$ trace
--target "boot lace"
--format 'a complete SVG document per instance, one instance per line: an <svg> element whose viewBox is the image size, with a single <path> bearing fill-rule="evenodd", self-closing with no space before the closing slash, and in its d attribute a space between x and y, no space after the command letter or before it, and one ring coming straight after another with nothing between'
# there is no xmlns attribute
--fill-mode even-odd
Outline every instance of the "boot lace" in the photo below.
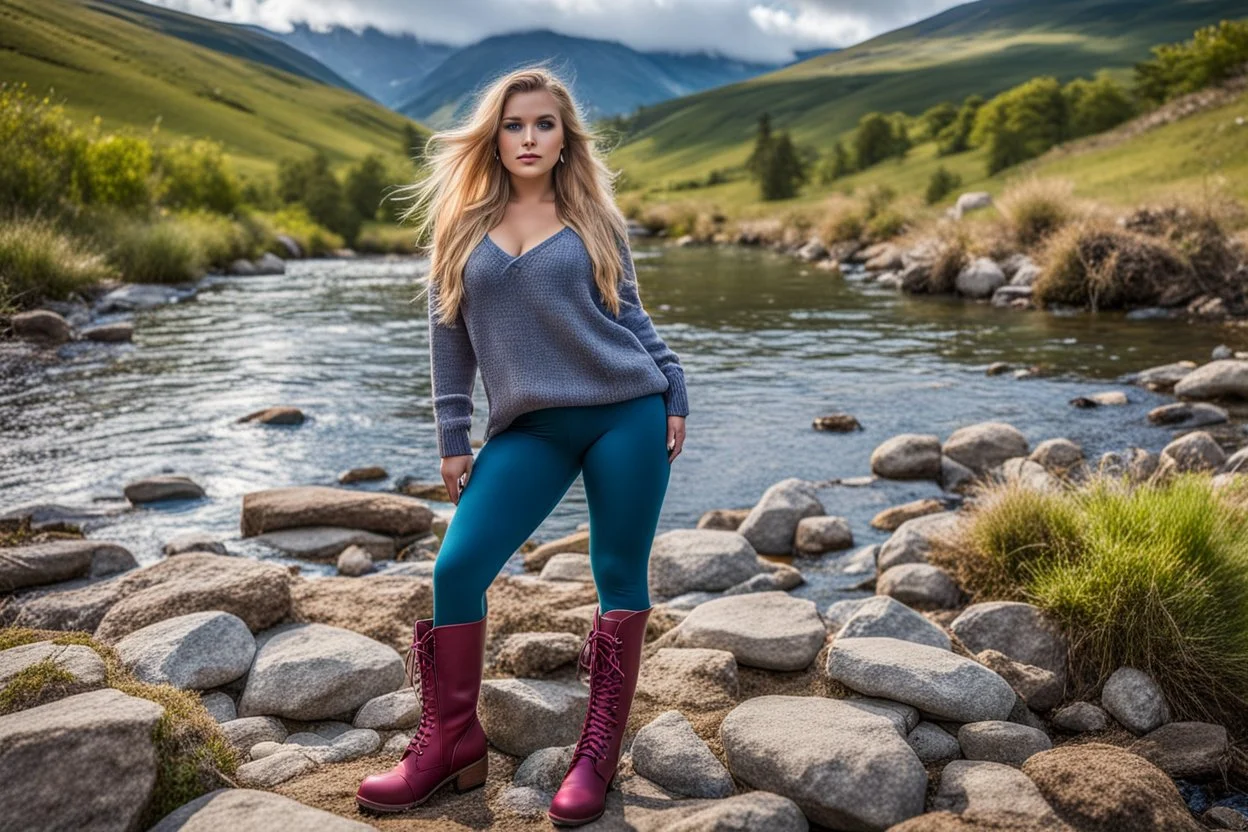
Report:
<svg viewBox="0 0 1248 832"><path fill-rule="evenodd" d="M603 630L593 630L588 634L578 659L578 680L585 682L582 671L589 674L590 698L584 726L573 753L572 761L583 756L592 759L605 760L611 737L611 729L616 726L618 721L614 715L619 701L623 679L623 672L619 662L618 646L622 644L622 640Z"/></svg>
<svg viewBox="0 0 1248 832"><path fill-rule="evenodd" d="M421 702L421 719L416 732L406 748L418 755L422 754L425 746L428 742L436 724L436 686L434 656L435 643L430 630L423 642L414 639L411 648L404 660L408 684L418 691Z"/></svg>

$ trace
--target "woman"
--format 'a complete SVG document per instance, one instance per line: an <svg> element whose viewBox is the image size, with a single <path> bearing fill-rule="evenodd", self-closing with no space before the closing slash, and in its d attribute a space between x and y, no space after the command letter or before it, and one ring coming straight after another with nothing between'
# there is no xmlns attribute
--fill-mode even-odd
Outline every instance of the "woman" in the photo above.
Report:
<svg viewBox="0 0 1248 832"><path fill-rule="evenodd" d="M639 299L626 222L613 200L613 175L602 161L565 85L546 69L530 67L504 76L483 93L468 125L431 136L431 175L412 187L416 199L404 218L423 212L422 232L434 229L428 292L433 400L443 481L457 509L442 542L433 572L434 618L417 620L409 667L419 666L422 723L394 769L365 779L356 794L359 806L395 812L421 804L447 781L462 791L485 783L488 745L476 712L483 669L488 587L508 559L559 502L579 474L583 475L590 516L590 561L599 603L578 661L589 680L589 704L568 770L549 808L549 818L558 825L581 825L601 816L632 703L648 616L648 559L673 460L682 452L688 410L683 369L677 356L658 336ZM479 368L489 404L486 440L475 461L469 442L474 377Z"/></svg>

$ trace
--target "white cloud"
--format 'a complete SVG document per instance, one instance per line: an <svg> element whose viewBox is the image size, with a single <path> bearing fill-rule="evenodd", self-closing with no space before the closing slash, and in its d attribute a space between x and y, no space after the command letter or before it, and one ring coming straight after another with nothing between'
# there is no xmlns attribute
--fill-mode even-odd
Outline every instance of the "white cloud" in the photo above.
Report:
<svg viewBox="0 0 1248 832"><path fill-rule="evenodd" d="M406 33L427 40L462 46L492 35L544 27L570 36L615 40L642 51L714 52L746 60L779 61L790 60L793 49L849 45L956 5L958 0L698 0L458 0L454 3L438 0L260 0L148 0L207 18L260 25L276 31L289 31L294 23L305 23L318 31L337 26L360 30L369 25L392 34Z"/></svg>

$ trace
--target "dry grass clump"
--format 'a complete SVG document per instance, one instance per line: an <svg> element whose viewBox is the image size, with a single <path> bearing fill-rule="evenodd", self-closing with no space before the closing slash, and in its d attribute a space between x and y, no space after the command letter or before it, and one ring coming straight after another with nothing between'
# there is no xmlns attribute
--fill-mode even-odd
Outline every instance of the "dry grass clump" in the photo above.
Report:
<svg viewBox="0 0 1248 832"><path fill-rule="evenodd" d="M996 202L997 208L1005 220L1008 231L1020 248L1029 249L1039 244L1072 221L1083 215L1084 211L1074 196L1074 184L1066 179L1030 177L1019 181L1008 187Z"/></svg>
<svg viewBox="0 0 1248 832"><path fill-rule="evenodd" d="M1055 493L1040 493L1013 482L988 487L980 493L959 536L943 541L931 560L951 571L976 601L1015 600L1035 604L1059 622L1069 638L1076 696L1090 695L1118 666L1132 666L1154 676L1179 718L1219 722L1243 737L1248 729L1248 515L1243 488L1215 489L1208 475L1183 474L1134 486L1125 478L1096 475L1079 488Z"/></svg>
<svg viewBox="0 0 1248 832"><path fill-rule="evenodd" d="M859 201L842 194L834 194L823 202L821 218L816 228L816 232L820 240L829 245L841 242L857 241L863 237L866 223L864 208Z"/></svg>

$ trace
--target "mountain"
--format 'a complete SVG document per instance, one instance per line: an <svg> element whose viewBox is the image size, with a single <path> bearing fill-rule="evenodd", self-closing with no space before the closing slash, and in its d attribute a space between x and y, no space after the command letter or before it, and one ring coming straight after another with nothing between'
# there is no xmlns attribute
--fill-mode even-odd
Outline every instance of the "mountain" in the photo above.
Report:
<svg viewBox="0 0 1248 832"><path fill-rule="evenodd" d="M641 105L682 96L770 71L776 66L705 54L643 53L615 41L597 40L563 35L544 29L493 36L452 52L420 81L421 90L397 110L434 127L443 127L464 115L473 94L493 77L530 62L553 58L550 65L567 79L590 118L629 113Z"/></svg>
<svg viewBox="0 0 1248 832"><path fill-rule="evenodd" d="M292 69L275 68L271 60L247 59L199 45L220 37L220 24L166 10L155 17L136 13L131 3L88 0L0 0L0 79L27 83L32 90L64 102L68 116L84 126L98 114L105 129L130 128L146 131L159 121L159 140L181 136L208 137L222 141L241 173L271 171L282 157L303 155L315 148L324 150L336 166L375 151L393 157L401 153L409 120L358 94L308 77L318 72L307 58L302 71L295 73L296 61L285 48L258 49L258 54L285 56ZM233 49L243 49L247 41L225 38Z"/></svg>
<svg viewBox="0 0 1248 832"><path fill-rule="evenodd" d="M1148 56L1152 45L1189 38L1197 27L1245 15L1244 0L1008 0L978 0L859 44L733 84L647 107L638 114L625 144L616 150L611 161L627 171L631 181L655 185L671 179L702 178L715 169L739 169L750 152L759 115L769 112L773 129L790 130L795 141L825 151L868 111L900 111L916 114L941 101L960 101L969 94L989 96L1036 76L1050 73L1065 81L1103 68L1121 73Z"/></svg>
<svg viewBox="0 0 1248 832"><path fill-rule="evenodd" d="M311 57L349 81L374 99L395 109L421 92L420 84L426 74L457 50L455 46L422 40L412 35L391 35L369 27L358 33L344 27L334 27L325 32L312 31L306 24L299 24L289 33L274 32L258 27L245 27L270 38L275 39Z"/></svg>

